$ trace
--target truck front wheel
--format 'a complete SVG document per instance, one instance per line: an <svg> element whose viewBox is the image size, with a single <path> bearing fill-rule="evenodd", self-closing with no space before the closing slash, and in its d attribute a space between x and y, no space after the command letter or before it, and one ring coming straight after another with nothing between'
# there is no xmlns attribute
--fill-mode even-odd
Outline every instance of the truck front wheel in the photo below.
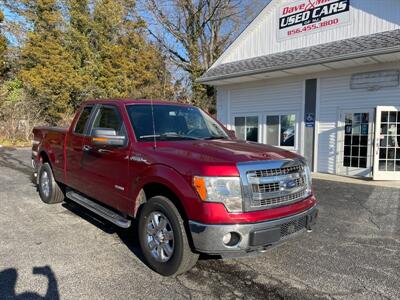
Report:
<svg viewBox="0 0 400 300"><path fill-rule="evenodd" d="M48 163L44 163L39 167L38 178L38 186L39 194L43 202L50 204L61 203L64 199L64 194L57 182L56 182L51 168Z"/></svg>
<svg viewBox="0 0 400 300"><path fill-rule="evenodd" d="M139 223L139 236L140 244L145 260L151 268L162 275L167 276L177 275L185 272L192 268L196 263L199 255L192 252L190 246L182 217L175 206L168 198L161 196L155 196L148 201L144 206L140 214Z"/></svg>

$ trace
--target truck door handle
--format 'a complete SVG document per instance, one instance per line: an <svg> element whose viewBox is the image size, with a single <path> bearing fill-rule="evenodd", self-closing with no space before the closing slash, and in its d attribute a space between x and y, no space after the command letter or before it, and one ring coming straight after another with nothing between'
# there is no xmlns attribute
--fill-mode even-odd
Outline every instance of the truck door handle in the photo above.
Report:
<svg viewBox="0 0 400 300"><path fill-rule="evenodd" d="M83 151L87 152L91 150L93 148L87 145L84 145L82 148Z"/></svg>
<svg viewBox="0 0 400 300"><path fill-rule="evenodd" d="M112 153L113 151L105 149L98 149L98 152L101 153Z"/></svg>

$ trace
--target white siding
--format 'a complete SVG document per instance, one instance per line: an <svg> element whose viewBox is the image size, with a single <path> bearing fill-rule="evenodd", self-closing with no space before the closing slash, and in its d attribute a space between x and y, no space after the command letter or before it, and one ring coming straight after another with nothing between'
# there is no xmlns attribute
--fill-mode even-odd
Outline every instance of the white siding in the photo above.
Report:
<svg viewBox="0 0 400 300"><path fill-rule="evenodd" d="M348 74L334 75L327 77L320 78L319 111L318 138L318 171L328 173L336 173L336 163L338 150L337 147L337 124L340 110L349 109L373 109L380 105L395 105L400 106L400 87L394 88L385 88L377 91L359 90L351 90L350 87L351 72L356 72L356 70L349 70ZM385 68L393 69L396 65L389 66L385 64ZM375 70L383 70L383 66L375 67ZM366 69L363 71L373 71L374 69ZM396 68L400 68L399 63Z"/></svg>
<svg viewBox="0 0 400 300"><path fill-rule="evenodd" d="M277 40L277 33L279 29L278 11L285 3L289 4L295 2L292 0L273 0L234 42L221 56L213 66L221 64L274 53L306 47L329 42L386 31L400 29L400 0L351 0L350 17L350 24L345 26L336 27L332 25L332 29L326 30L284 40Z"/></svg>
<svg viewBox="0 0 400 300"><path fill-rule="evenodd" d="M303 79L277 80L269 82L263 81L249 83L236 86L226 86L217 89L217 107L223 111L218 112L218 119L225 125L225 114L229 115L227 126L233 130L234 115L256 114L260 116L260 124L265 123L264 117L268 113L281 113L292 112L297 114L297 135L298 139L297 142L298 150L300 150L300 135L302 117L303 97ZM260 128L262 137L264 133L262 128ZM227 106L228 100L230 104Z"/></svg>
<svg viewBox="0 0 400 300"><path fill-rule="evenodd" d="M264 82L259 82L255 84L248 84L247 87L231 89L231 114L247 112L257 112L280 111L300 111L302 104L302 80L300 80L285 82L281 80L282 82L273 84Z"/></svg>
<svg viewBox="0 0 400 300"><path fill-rule="evenodd" d="M220 122L226 126L228 125L229 115L229 92L227 89L223 88L218 88L217 91L217 101L216 105L217 113L217 118Z"/></svg>

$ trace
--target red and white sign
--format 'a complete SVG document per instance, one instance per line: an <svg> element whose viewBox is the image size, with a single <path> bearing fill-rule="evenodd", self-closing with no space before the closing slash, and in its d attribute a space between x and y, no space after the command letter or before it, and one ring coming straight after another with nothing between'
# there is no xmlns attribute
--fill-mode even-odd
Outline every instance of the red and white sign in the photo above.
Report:
<svg viewBox="0 0 400 300"><path fill-rule="evenodd" d="M279 8L279 19L278 40L281 40L299 36L323 30L332 29L342 25L346 25L350 23L350 0L301 0L290 2Z"/></svg>

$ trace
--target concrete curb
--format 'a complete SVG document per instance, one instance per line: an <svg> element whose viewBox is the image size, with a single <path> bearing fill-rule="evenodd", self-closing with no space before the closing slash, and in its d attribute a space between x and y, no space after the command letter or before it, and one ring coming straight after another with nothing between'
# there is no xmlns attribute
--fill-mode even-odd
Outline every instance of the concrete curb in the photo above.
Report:
<svg viewBox="0 0 400 300"><path fill-rule="evenodd" d="M322 173L313 173L312 175L313 179L332 181L337 182L355 184L371 186L384 187L392 188L396 188L400 189L400 181L373 181L373 180L369 178L365 178L347 177L330 174Z"/></svg>

